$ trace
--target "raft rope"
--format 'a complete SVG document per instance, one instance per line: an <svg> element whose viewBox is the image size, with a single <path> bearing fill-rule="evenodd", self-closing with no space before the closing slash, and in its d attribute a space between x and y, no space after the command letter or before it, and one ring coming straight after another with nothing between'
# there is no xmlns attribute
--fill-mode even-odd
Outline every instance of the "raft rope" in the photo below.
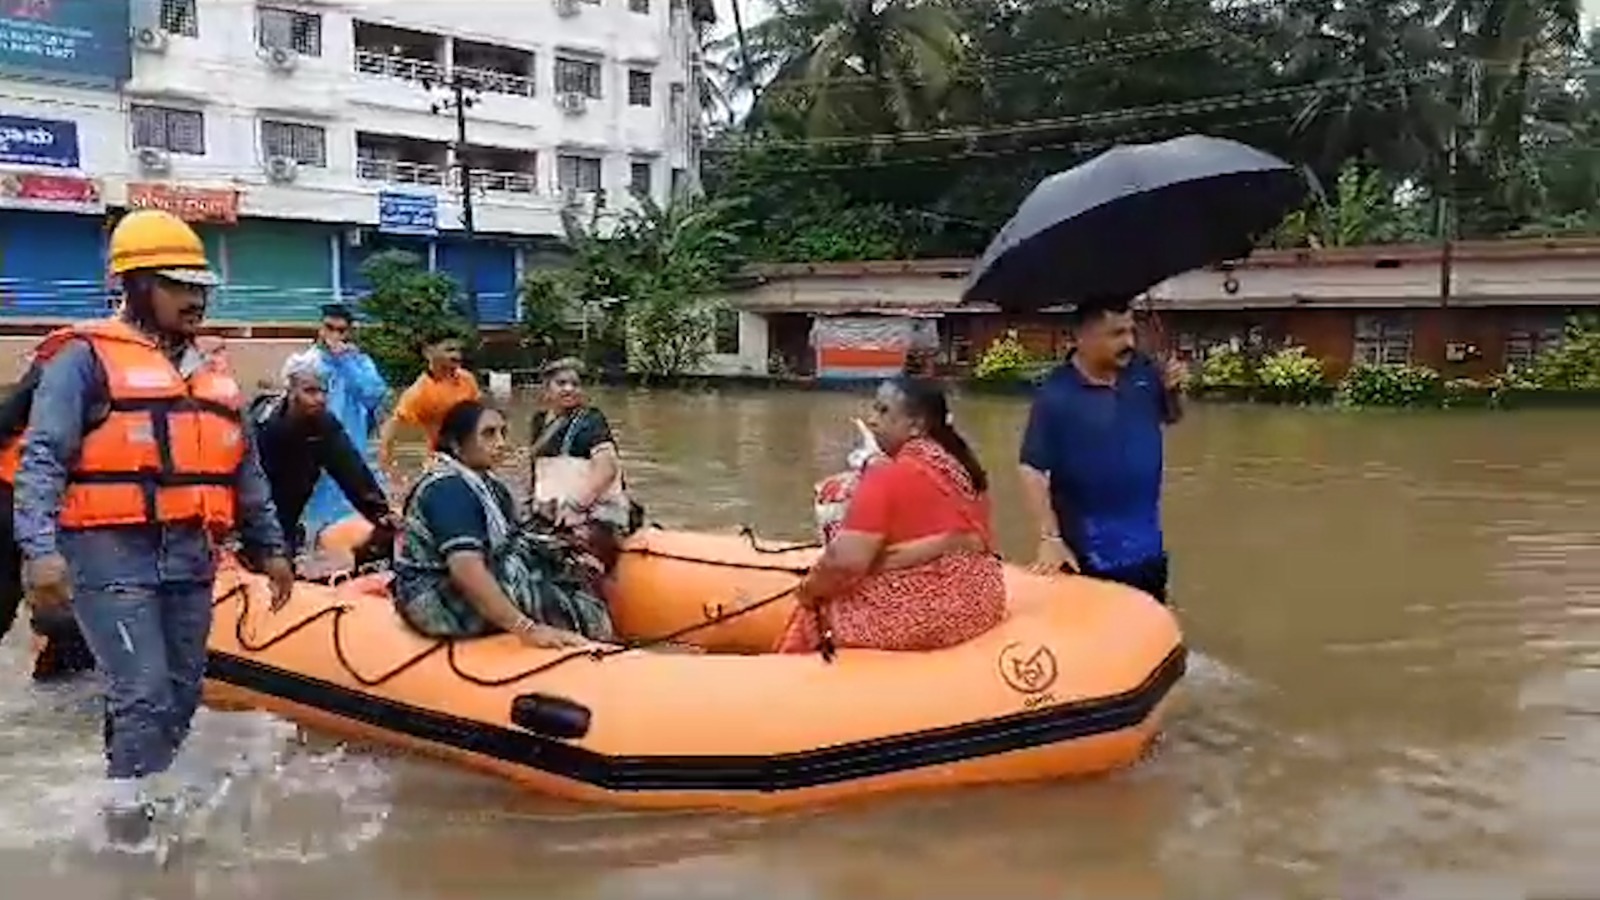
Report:
<svg viewBox="0 0 1600 900"><path fill-rule="evenodd" d="M750 571L773 571L804 575L809 571L809 567L759 564L700 558L645 548L623 548L620 553L652 557L676 561L691 562L725 568ZM740 525L739 535L747 539L753 551L759 554L779 556L794 552L820 549L823 545L817 542L779 546L763 546L753 528L748 525ZM646 527L661 529L661 525L651 522Z"/></svg>
<svg viewBox="0 0 1600 900"><path fill-rule="evenodd" d="M237 597L240 602L240 612L235 622L235 638L239 646L250 653L260 653L268 650L323 619L330 618L334 654L341 667L361 686L369 688L381 686L443 650L450 668L458 678L479 687L503 687L546 672L577 659L600 660L632 651L673 643L688 635L752 613L776 603L794 593L799 583L727 612L720 612L708 621L694 623L666 634L610 646L574 650L521 672L498 678L482 678L462 669L456 659L457 640L442 639L381 675L371 678L355 670L345 650L341 624L350 607L342 604L327 607L291 626L268 640L258 643L252 641L245 635L245 624L249 614L250 596L248 584L241 580L214 601L213 609ZM833 657L831 641L824 641L823 656L830 661ZM717 565L714 561L689 559L693 561ZM755 546L755 535L750 533L751 543ZM795 569L796 573L803 574L806 569Z"/></svg>

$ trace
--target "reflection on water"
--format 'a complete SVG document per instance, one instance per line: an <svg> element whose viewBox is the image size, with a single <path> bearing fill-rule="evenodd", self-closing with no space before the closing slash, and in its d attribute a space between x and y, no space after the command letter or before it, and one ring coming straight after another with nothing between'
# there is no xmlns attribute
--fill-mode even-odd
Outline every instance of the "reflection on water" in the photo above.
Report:
<svg viewBox="0 0 1600 900"><path fill-rule="evenodd" d="M293 740L263 717L203 720L209 760L261 752L240 840L210 842L162 873L131 875L77 849L76 802L100 765L93 698L28 689L14 635L0 659L0 854L12 883L84 898L285 897L301 892L359 891L362 898L636 897L963 898L985 893L1028 898L1488 898L1557 895L1600 882L1600 807L1588 789L1600 774L1600 511L1600 417L1580 414L1345 414L1341 412L1199 408L1171 436L1166 517L1174 554L1174 593L1196 656L1173 727L1148 765L1103 781L965 792L761 819L730 815L622 813L556 804L429 763ZM600 398L622 441L629 477L656 521L713 529L748 524L773 537L809 537L810 485L840 465L860 399L844 394L674 394L626 392ZM1012 470L1023 405L1013 398L962 397L955 419L995 473L1000 535L1013 558L1032 549Z"/></svg>

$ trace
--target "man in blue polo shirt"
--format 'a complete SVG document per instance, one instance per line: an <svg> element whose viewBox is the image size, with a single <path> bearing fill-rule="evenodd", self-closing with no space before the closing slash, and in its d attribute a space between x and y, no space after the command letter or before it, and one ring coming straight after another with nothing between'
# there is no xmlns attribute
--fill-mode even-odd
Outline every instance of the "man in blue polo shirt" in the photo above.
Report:
<svg viewBox="0 0 1600 900"><path fill-rule="evenodd" d="M1081 303L1073 315L1074 349L1069 358L1046 378L1034 397L1020 455L1024 493L1039 529L1039 546L1033 570L1042 573L1069 570L1126 584L1166 602L1168 570L1161 525L1160 502L1163 472L1163 427L1181 419L1184 365L1173 359L1161 367L1136 351L1135 321L1126 300L1099 299Z"/></svg>

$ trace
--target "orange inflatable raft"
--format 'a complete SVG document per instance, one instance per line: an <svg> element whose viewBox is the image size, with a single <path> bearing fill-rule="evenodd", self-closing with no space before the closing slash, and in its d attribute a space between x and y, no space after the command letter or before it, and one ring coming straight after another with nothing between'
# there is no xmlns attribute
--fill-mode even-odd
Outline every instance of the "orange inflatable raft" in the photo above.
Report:
<svg viewBox="0 0 1600 900"><path fill-rule="evenodd" d="M509 779L531 790L573 800L646 808L727 808L763 811L896 791L1094 775L1132 764L1157 734L1170 690L1184 673L1185 651L1174 615L1145 595L1124 587L1080 577L1039 577L1008 566L1011 613L996 630L959 647L919 654L843 649L835 657L768 654L794 605L789 593L818 552L812 547L761 545L753 536L688 533L649 528L632 537L618 566L612 608L620 632L632 639L693 629L681 639L713 652L541 650L504 636L449 643L426 639L407 629L385 593L385 575L362 576L335 586L302 583L282 611L270 612L265 579L231 566L220 575L207 681L209 703L262 708L334 735L415 750Z"/></svg>

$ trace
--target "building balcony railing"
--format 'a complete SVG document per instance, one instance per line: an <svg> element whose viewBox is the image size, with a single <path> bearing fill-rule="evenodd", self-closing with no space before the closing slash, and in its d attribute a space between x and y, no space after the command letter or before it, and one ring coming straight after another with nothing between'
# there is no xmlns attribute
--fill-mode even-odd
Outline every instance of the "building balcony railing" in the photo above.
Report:
<svg viewBox="0 0 1600 900"><path fill-rule="evenodd" d="M357 161L357 175L361 180L459 189L460 184L459 171L442 165L360 157ZM523 171L511 171L473 168L471 179L475 190L494 193L538 194L538 180L535 174Z"/></svg>
<svg viewBox="0 0 1600 900"><path fill-rule="evenodd" d="M360 180L377 181L390 183L435 186L443 186L446 182L445 167L440 165L397 160L389 160L369 158L358 158L357 163L357 175Z"/></svg>
<svg viewBox="0 0 1600 900"><path fill-rule="evenodd" d="M465 84L471 85L480 91L527 97L535 97L535 80L531 77L493 70L457 65L455 71Z"/></svg>
<svg viewBox="0 0 1600 900"><path fill-rule="evenodd" d="M445 67L437 62L384 54L373 51L359 49L355 52L354 65L356 71L363 74L409 81L441 83L445 82Z"/></svg>
<svg viewBox="0 0 1600 900"><path fill-rule="evenodd" d="M531 173L520 171L502 171L473 168L471 172L471 180L475 189L488 192L531 194L538 192L537 176ZM451 187L459 187L459 172L452 171L450 179Z"/></svg>

